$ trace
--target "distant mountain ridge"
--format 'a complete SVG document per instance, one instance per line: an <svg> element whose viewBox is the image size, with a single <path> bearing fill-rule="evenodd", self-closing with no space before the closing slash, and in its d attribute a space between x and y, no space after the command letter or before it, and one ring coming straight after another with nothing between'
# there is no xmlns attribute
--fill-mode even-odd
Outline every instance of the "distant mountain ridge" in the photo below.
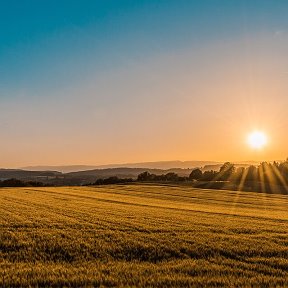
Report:
<svg viewBox="0 0 288 288"><path fill-rule="evenodd" d="M180 176L188 176L193 169L184 169L180 168L168 169L160 169L138 168L122 168L121 167L117 168L95 169L67 173L63 173L56 171L32 171L13 169L0 169L0 179L1 181L14 178L19 180L26 181L39 181L45 184L59 186L81 185L95 182L97 179L102 178L116 177L123 178L131 178L136 179L140 173L146 172L152 173L158 175L166 174L170 172L176 173Z"/></svg>
<svg viewBox="0 0 288 288"><path fill-rule="evenodd" d="M39 181L45 184L58 186L81 185L95 182L99 178L117 177L122 178L131 178L136 179L139 174L147 171L147 172L158 175L166 174L170 172L178 174L180 176L188 176L194 168L201 168L202 171L213 170L217 172L224 163L209 161L163 161L161 162L151 162L135 163L94 166L83 165L61 166L41 166L25 167L30 170L16 169L0 169L0 180L2 180L14 178L25 181ZM258 165L258 162L248 161L247 162L235 163L235 167L246 167L250 165Z"/></svg>
<svg viewBox="0 0 288 288"><path fill-rule="evenodd" d="M62 175L64 175L75 178L78 177L85 177L90 178L88 177L105 178L115 176L122 178L132 178L136 179L139 174L147 171L148 172L153 174L160 175L172 172L177 174L180 176L188 176L191 172L193 169L174 168L170 169L166 169L144 168L136 168L118 167L120 168L115 168L97 169L81 171L67 173Z"/></svg>
<svg viewBox="0 0 288 288"><path fill-rule="evenodd" d="M221 162L211 161L180 161L177 160L173 161L164 161L148 162L130 163L116 164L94 165L73 165L51 166L32 166L22 167L21 169L25 170L36 171L45 171L49 170L58 171L64 173L76 172L81 171L98 169L121 168L137 168L160 169L164 169L164 170L176 168L188 169L192 169L198 167L203 167L206 165L214 165L221 164Z"/></svg>
<svg viewBox="0 0 288 288"><path fill-rule="evenodd" d="M0 180L2 180L12 178L23 179L34 180L37 178L44 177L42 178L56 177L62 175L62 173L57 171L31 171L19 169L0 169Z"/></svg>

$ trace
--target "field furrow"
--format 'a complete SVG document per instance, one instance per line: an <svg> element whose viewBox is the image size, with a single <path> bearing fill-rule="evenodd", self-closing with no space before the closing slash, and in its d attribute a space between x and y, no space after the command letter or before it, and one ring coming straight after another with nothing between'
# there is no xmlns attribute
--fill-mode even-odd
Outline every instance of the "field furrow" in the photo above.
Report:
<svg viewBox="0 0 288 288"><path fill-rule="evenodd" d="M84 187L6 188L0 189L0 287L31 287L35 286L68 287L114 286L185 287L288 287L288 197L283 195L196 189L188 187L162 185L114 185L98 187Z"/></svg>

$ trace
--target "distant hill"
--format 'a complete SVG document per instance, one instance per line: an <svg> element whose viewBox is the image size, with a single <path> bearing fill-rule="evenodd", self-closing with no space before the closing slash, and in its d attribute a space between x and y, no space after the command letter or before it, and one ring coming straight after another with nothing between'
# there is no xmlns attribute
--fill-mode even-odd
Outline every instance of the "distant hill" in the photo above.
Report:
<svg viewBox="0 0 288 288"><path fill-rule="evenodd" d="M80 165L46 166L30 166L21 168L21 169L33 171L42 171L49 170L58 171L64 173L76 172L80 171L89 170L99 169L120 168L140 168L159 169L163 169L165 170L175 168L190 169L198 167L202 167L206 165L211 165L222 164L214 161L158 161L156 162L150 162L130 163L118 164L96 165Z"/></svg>
<svg viewBox="0 0 288 288"><path fill-rule="evenodd" d="M152 174L161 175L173 172L181 176L188 176L194 168L200 168L204 171L211 170L219 171L219 170L223 163L210 161L163 161L161 162L153 162L133 163L109 165L93 166L83 165L61 166L40 166L26 167L26 170L22 169L0 169L0 180L4 180L14 178L26 181L38 181L45 184L58 186L81 185L95 182L98 178L106 178L116 176L120 178L131 178L136 179L140 173L147 171ZM259 163L251 161L240 163L235 163L235 167L246 167L250 165L258 165Z"/></svg>
<svg viewBox="0 0 288 288"><path fill-rule="evenodd" d="M59 186L72 185L79 185L91 183L95 181L100 178L106 178L114 176L121 178L131 178L136 179L140 173L147 171L154 174L158 175L165 174L172 172L176 173L180 176L187 176L191 173L192 169L183 169L179 168L169 169L160 169L138 168L130 168L123 167L119 168L95 169L67 173L63 173L56 171L34 171L18 169L0 169L0 180L5 180L13 178L25 181L38 181L47 184Z"/></svg>
<svg viewBox="0 0 288 288"><path fill-rule="evenodd" d="M146 172L146 171L152 174L159 175L166 174L170 172L174 172L180 176L187 176L191 173L192 169L183 169L179 168L169 169L160 169L138 168L131 168L121 167L119 168L98 169L82 171L68 173L64 174L66 178L67 177L75 179L82 179L82 181L87 182L92 182L100 178L106 178L114 176L116 176L120 178L131 178L136 179L140 173Z"/></svg>
<svg viewBox="0 0 288 288"><path fill-rule="evenodd" d="M62 175L62 173L57 171L30 171L18 169L0 169L0 180L4 180L14 178L21 180L36 180L36 179L40 180L40 178L44 178L55 177L61 175Z"/></svg>
<svg viewBox="0 0 288 288"><path fill-rule="evenodd" d="M218 164L214 164L204 165L206 166L202 167L202 171L209 171L213 170L215 171L219 171L221 167L223 164L224 163L220 163ZM253 161L246 161L248 162L234 163L234 164L236 168L240 167L244 167L244 168L248 167L252 165L256 166L260 164L259 162Z"/></svg>
<svg viewBox="0 0 288 288"><path fill-rule="evenodd" d="M57 171L63 173L67 173L80 171L87 170L97 169L98 167L99 166L83 165L63 165L61 166L32 166L22 167L21 169L25 170L34 171Z"/></svg>
<svg viewBox="0 0 288 288"><path fill-rule="evenodd" d="M111 165L103 165L96 167L101 169L106 168L117 168L121 167L134 168L142 168L159 169L163 169L167 170L168 169L179 168L186 169L205 166L206 165L218 164L220 162L210 161L180 161L176 160L178 161L164 161L152 162L132 163L121 164Z"/></svg>

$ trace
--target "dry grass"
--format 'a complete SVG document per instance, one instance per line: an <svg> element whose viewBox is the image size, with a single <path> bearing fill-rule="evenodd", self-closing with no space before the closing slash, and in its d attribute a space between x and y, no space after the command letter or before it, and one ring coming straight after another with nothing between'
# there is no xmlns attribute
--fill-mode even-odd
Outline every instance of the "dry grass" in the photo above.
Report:
<svg viewBox="0 0 288 288"><path fill-rule="evenodd" d="M200 190L184 187L153 185L117 185L102 187L32 188L0 189L0 287L32 287L36 286L67 287L129 286L172 287L288 287L288 196L278 195L210 190Z"/></svg>

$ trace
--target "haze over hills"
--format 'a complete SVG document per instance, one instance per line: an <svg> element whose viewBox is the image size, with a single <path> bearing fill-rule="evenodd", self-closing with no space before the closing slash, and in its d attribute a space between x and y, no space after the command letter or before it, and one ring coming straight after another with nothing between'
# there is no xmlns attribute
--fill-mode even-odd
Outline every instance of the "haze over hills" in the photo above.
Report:
<svg viewBox="0 0 288 288"><path fill-rule="evenodd" d="M43 166L45 165L37 166L29 166L20 168L20 169L32 171L58 171L64 173L66 173L82 171L98 169L125 168L137 168L160 169L164 169L164 170L176 168L188 169L192 169L197 167L201 167L205 169L212 169L212 170L216 167L217 170L224 162L208 161L182 161L176 160L174 161L163 161L147 162L131 163L127 163L99 165L72 165L50 166ZM259 163L255 161L244 161L240 163L234 163L240 165L256 165Z"/></svg>
<svg viewBox="0 0 288 288"><path fill-rule="evenodd" d="M97 169L125 168L138 168L161 169L165 169L180 168L185 169L198 167L202 167L206 165L213 165L220 164L219 162L211 161L181 161L175 160L177 161L167 161L147 162L131 163L127 163L99 165L72 165L50 166L29 166L20 168L20 169L34 171L44 171L49 170L58 171L64 173L76 172L81 171Z"/></svg>
<svg viewBox="0 0 288 288"><path fill-rule="evenodd" d="M52 177L62 175L62 173L61 172L49 170L50 171L33 171L18 169L0 169L0 179L14 178L21 179L31 178L38 177Z"/></svg>
<svg viewBox="0 0 288 288"><path fill-rule="evenodd" d="M169 173L175 173L181 177L188 177L194 168L199 168L203 171L218 171L223 164L224 163L209 161L164 161L160 162L151 162L103 165L95 166L83 165L61 166L41 166L25 167L25 169L0 169L0 181L7 180L12 178L24 181L41 181L43 184L60 186L71 185L81 185L93 183L98 179L103 179L111 177L128 178L137 179L138 175L144 172L148 172L157 175L163 175ZM253 161L248 161L244 163L234 163L236 167L246 167L252 165L256 166L260 163Z"/></svg>
<svg viewBox="0 0 288 288"><path fill-rule="evenodd" d="M189 175L193 169L185 169L181 168L165 169L141 168L134 168L118 167L120 168L115 168L97 169L87 170L65 173L54 171L31 171L16 169L0 169L0 179L1 181L14 178L15 179L26 181L39 181L45 184L58 186L81 185L95 182L97 179L102 178L116 177L123 178L129 178L136 179L140 173L147 172L157 175L165 174L171 172L178 174L180 176L189 176Z"/></svg>
<svg viewBox="0 0 288 288"><path fill-rule="evenodd" d="M43 165L40 165L36 166L27 166L19 168L19 169L33 171L58 171L62 173L67 173L81 171L96 169L98 168L98 166L84 165L65 165L57 166L51 165L53 166L47 165L49 166Z"/></svg>

